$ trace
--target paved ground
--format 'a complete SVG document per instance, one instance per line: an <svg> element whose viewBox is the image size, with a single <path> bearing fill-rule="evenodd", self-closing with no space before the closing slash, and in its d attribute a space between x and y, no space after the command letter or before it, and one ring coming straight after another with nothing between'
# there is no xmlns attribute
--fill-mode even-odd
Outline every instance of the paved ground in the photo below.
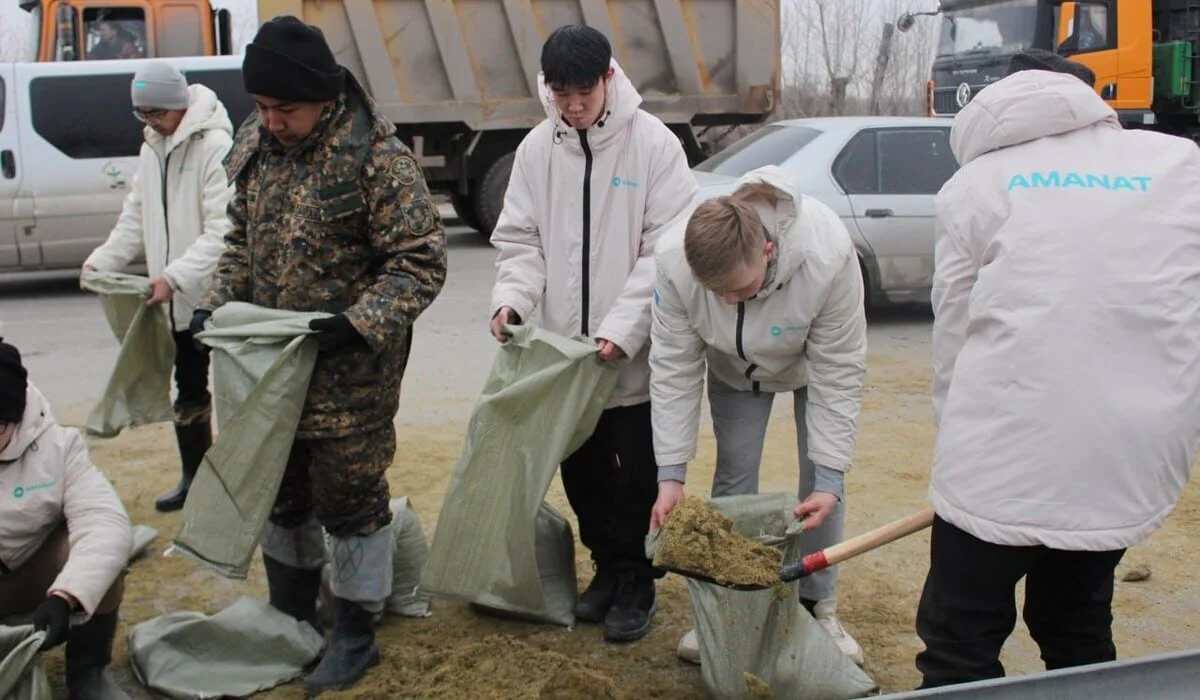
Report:
<svg viewBox="0 0 1200 700"><path fill-rule="evenodd" d="M437 423L468 418L473 400L487 376L495 346L487 332L488 304L494 276L495 251L477 232L456 225L448 230L450 270L444 291L418 323L414 352L405 381L402 414L397 417L397 423ZM22 350L33 379L50 400L62 421L78 421L102 394L118 348L102 314L96 296L80 291L75 273L71 272L0 276L0 322L3 336ZM882 311L872 315L870 331L871 352L928 355L930 315L928 307Z"/></svg>

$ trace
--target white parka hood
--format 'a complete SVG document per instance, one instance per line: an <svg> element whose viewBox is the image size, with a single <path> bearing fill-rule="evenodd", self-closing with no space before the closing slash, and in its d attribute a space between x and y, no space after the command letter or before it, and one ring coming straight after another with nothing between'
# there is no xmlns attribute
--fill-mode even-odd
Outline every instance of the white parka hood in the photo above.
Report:
<svg viewBox="0 0 1200 700"><path fill-rule="evenodd" d="M1121 128L1116 112L1103 101L1090 86L1072 75L1040 70L1026 70L1011 75L985 88L956 116L951 134L951 148L961 167L989 152L1033 141L1041 138L1068 133L1099 123L1106 123L1116 130Z"/></svg>
<svg viewBox="0 0 1200 700"><path fill-rule="evenodd" d="M163 136L148 126L143 129L145 141L161 153L168 152L205 131L215 130L225 132L231 139L234 134L234 128L227 111L214 92L206 86L198 84L188 86L188 108L176 131L168 137Z"/></svg>
<svg viewBox="0 0 1200 700"><path fill-rule="evenodd" d="M610 59L610 65L614 73L606 88L604 111L598 122L587 129L589 144L594 148L602 148L622 132L641 106L642 98L628 77L615 59ZM562 120L562 116L555 103L553 92L545 82L544 73L538 72L537 83L541 102L548 119L554 124L555 139L560 139L565 131L574 129ZM577 140L573 145L576 150L580 147Z"/></svg>

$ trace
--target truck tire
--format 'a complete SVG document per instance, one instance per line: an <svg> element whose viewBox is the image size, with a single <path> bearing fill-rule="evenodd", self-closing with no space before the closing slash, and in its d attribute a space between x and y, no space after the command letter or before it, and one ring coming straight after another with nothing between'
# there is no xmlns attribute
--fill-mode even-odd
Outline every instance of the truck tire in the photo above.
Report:
<svg viewBox="0 0 1200 700"><path fill-rule="evenodd" d="M473 189L472 197L478 225L477 229L484 237L489 237L497 224L504 202L505 195L516 154L514 151L501 156L488 167L483 177L478 180L478 186Z"/></svg>
<svg viewBox="0 0 1200 700"><path fill-rule="evenodd" d="M478 230L481 228L475 209L472 205L471 194L464 194L452 193L450 196L451 202L455 212L462 224L471 228Z"/></svg>

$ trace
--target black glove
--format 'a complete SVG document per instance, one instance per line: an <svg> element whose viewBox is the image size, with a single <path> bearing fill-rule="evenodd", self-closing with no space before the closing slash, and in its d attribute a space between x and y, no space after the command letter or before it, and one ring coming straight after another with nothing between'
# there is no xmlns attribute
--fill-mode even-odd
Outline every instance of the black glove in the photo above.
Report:
<svg viewBox="0 0 1200 700"><path fill-rule="evenodd" d="M212 311L200 309L194 311L188 331L193 335L193 343L199 352L208 353L211 349L206 345L195 339L195 335L205 330L205 324L212 315Z"/></svg>
<svg viewBox="0 0 1200 700"><path fill-rule="evenodd" d="M66 600L56 595L50 595L35 609L33 618L35 630L46 632L40 651L48 650L65 642L68 636L70 607Z"/></svg>
<svg viewBox="0 0 1200 700"><path fill-rule="evenodd" d="M348 318L343 314L338 314L331 317L311 320L309 324L309 329L318 332L317 336L320 351L334 351L350 349L364 349L368 347L366 341L353 326Z"/></svg>

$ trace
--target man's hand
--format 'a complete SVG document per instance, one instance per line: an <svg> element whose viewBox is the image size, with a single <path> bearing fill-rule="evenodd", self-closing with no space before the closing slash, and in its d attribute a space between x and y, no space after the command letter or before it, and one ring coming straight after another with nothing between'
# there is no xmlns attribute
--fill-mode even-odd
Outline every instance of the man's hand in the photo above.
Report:
<svg viewBox="0 0 1200 700"><path fill-rule="evenodd" d="M151 287L152 294L146 303L146 307L152 307L170 301L173 297L173 291L168 282L164 277L161 276L150 279L149 283Z"/></svg>
<svg viewBox="0 0 1200 700"><path fill-rule="evenodd" d="M667 480L659 482L657 499L652 509L649 531L660 529L667 516L684 497L684 484L678 481Z"/></svg>
<svg viewBox="0 0 1200 700"><path fill-rule="evenodd" d="M607 362L612 362L625 357L624 351L614 343L608 340L601 338L596 339L599 346L598 353L601 359Z"/></svg>
<svg viewBox="0 0 1200 700"><path fill-rule="evenodd" d="M816 491L811 494L802 502L795 507L794 512L795 517L802 520L805 531L816 529L821 525L838 504L838 499L836 495L826 492Z"/></svg>
<svg viewBox="0 0 1200 700"><path fill-rule="evenodd" d="M345 314L338 314L331 317L310 320L309 329L317 332L317 338L320 350L326 352L350 349L364 349L368 347L366 341L358 332Z"/></svg>
<svg viewBox="0 0 1200 700"><path fill-rule="evenodd" d="M201 309L194 310L189 326L189 331L193 337L193 343L199 352L206 353L211 349L194 337L205 330L205 324L212 315L212 311Z"/></svg>
<svg viewBox="0 0 1200 700"><path fill-rule="evenodd" d="M33 621L35 630L45 632L45 636L39 651L45 651L66 642L69 630L70 602L63 597L51 594L34 610Z"/></svg>
<svg viewBox="0 0 1200 700"><path fill-rule="evenodd" d="M500 308L493 317L490 324L490 332L497 341L503 344L511 337L510 334L504 332L504 325L519 325L521 322L520 318L512 308L506 306Z"/></svg>

